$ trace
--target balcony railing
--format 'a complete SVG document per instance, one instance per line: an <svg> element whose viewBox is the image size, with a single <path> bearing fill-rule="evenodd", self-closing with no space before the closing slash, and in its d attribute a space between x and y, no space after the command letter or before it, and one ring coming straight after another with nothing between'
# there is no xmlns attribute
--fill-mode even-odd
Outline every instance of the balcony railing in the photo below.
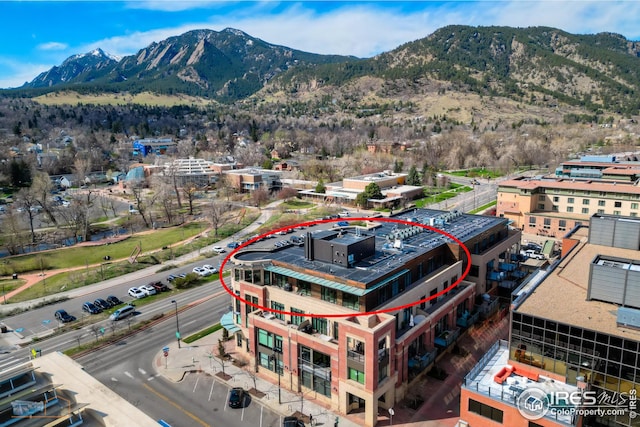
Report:
<svg viewBox="0 0 640 427"><path fill-rule="evenodd" d="M365 359L365 357L364 353L356 352L358 351L348 350L347 352L347 356L349 359L364 363Z"/></svg>

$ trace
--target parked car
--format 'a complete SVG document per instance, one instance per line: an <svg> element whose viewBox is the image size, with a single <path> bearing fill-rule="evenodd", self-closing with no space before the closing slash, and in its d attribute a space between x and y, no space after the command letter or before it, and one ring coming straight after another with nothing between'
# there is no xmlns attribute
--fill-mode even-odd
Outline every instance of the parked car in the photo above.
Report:
<svg viewBox="0 0 640 427"><path fill-rule="evenodd" d="M213 274L208 270L198 266L193 268L193 273L197 274L200 276L207 276Z"/></svg>
<svg viewBox="0 0 640 427"><path fill-rule="evenodd" d="M227 247L231 249L235 249L241 245L237 242L232 242L228 244L227 243Z"/></svg>
<svg viewBox="0 0 640 427"><path fill-rule="evenodd" d="M545 256L541 253L538 252L530 249L523 252L521 250L521 254L529 258L537 259L540 260L544 260L545 258Z"/></svg>
<svg viewBox="0 0 640 427"><path fill-rule="evenodd" d="M209 271L211 275L212 274L219 272L217 271L219 270L215 267L211 265L207 264L206 264L202 266L202 268Z"/></svg>
<svg viewBox="0 0 640 427"><path fill-rule="evenodd" d="M59 321L63 323L68 323L76 320L76 317L71 315L66 312L66 310L60 309L62 310L57 310L54 315L55 318Z"/></svg>
<svg viewBox="0 0 640 427"><path fill-rule="evenodd" d="M140 289L136 287L133 287L128 290L128 294L132 297L138 299L143 298L148 295L143 291Z"/></svg>
<svg viewBox="0 0 640 427"><path fill-rule="evenodd" d="M111 304L112 307L119 305L124 303L115 296L111 295L107 297L107 301Z"/></svg>
<svg viewBox="0 0 640 427"><path fill-rule="evenodd" d="M157 281L149 283L149 286L152 286L156 291L158 293L169 290L169 288L167 285L160 281Z"/></svg>
<svg viewBox="0 0 640 427"><path fill-rule="evenodd" d="M239 408L243 407L246 397L246 393L244 389L239 387L235 387L230 390L228 403L230 408Z"/></svg>
<svg viewBox="0 0 640 427"><path fill-rule="evenodd" d="M139 287L139 291L140 290L145 293L146 297L147 296L155 295L157 293L155 288L153 286L147 285L143 285Z"/></svg>
<svg viewBox="0 0 640 427"><path fill-rule="evenodd" d="M305 427L304 422L296 417L294 416L288 416L283 418L283 420L282 427Z"/></svg>
<svg viewBox="0 0 640 427"><path fill-rule="evenodd" d="M94 305L95 305L101 309L104 310L110 309L112 305L107 300L100 298L99 298L94 301Z"/></svg>
<svg viewBox="0 0 640 427"><path fill-rule="evenodd" d="M91 314L98 314L102 312L102 309L101 309L91 302L85 302L82 307L82 310Z"/></svg>
<svg viewBox="0 0 640 427"><path fill-rule="evenodd" d="M211 249L218 254L221 254L226 252L226 250L220 246L215 246Z"/></svg>

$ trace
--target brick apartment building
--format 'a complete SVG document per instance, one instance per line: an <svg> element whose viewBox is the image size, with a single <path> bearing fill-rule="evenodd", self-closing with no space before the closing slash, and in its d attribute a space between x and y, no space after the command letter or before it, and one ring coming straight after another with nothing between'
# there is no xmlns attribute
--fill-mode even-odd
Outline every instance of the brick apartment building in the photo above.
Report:
<svg viewBox="0 0 640 427"><path fill-rule="evenodd" d="M508 228L506 219L429 210L414 210L392 218L434 226L450 233L466 244L472 255L469 261L458 244L442 235L418 226L386 222L369 222L367 227L353 227L307 232L300 243L272 250L245 249L232 257L232 284L235 294L245 300L233 299L234 310L230 313L239 351L256 370L282 387L317 398L339 413L361 413L363 424L375 426L379 407L388 409L410 392L413 381L432 366L437 354L454 344L460 333L481 317L489 316L498 310L498 299L487 294L486 267L493 260L497 266L501 255L508 259L518 251L520 232ZM470 261L478 276L466 278L456 287L450 288L461 277ZM483 265L483 274L478 273L478 265ZM249 302L266 308L253 307Z"/></svg>

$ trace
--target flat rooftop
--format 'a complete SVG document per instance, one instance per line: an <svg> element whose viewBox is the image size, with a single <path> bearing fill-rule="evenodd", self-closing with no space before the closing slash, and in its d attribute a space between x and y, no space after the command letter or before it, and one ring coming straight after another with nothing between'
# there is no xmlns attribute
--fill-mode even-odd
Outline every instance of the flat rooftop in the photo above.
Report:
<svg viewBox="0 0 640 427"><path fill-rule="evenodd" d="M575 393L579 390L577 386L573 386L541 375L535 380L519 373L518 367L500 384L494 380L495 376L505 368L512 367L509 363L509 349L507 341L501 340L494 344L482 358L469 372L464 378L463 387L488 396L500 401L508 403L515 407L519 396L525 392L532 396L542 395L541 391L546 395L559 392ZM561 411L555 414L550 410L545 417L554 419L572 426L572 414Z"/></svg>
<svg viewBox="0 0 640 427"><path fill-rule="evenodd" d="M453 241L440 233L407 224L380 221L375 229L359 231L362 236L375 236L375 255L356 263L353 269L320 261L310 261L305 258L304 248L300 246L290 246L273 250L269 252L246 250L237 254L235 258L242 261L251 261L268 260L277 261L301 268L329 274L344 280L351 280L366 284L377 280L399 269L410 260L427 253L441 246ZM504 218L467 214L429 209L416 209L393 216L390 218L429 225L433 223L433 227L444 231L465 242L494 227L502 225L506 227L508 220ZM355 228L343 228L343 239L355 239ZM327 231L313 232L313 236L319 238L326 235ZM396 238L402 242L399 248L396 242ZM340 220L348 222L349 218L344 218Z"/></svg>
<svg viewBox="0 0 640 427"><path fill-rule="evenodd" d="M593 300L587 301L587 291L589 280L589 265L601 255L606 258L613 257L632 260L640 259L640 251L592 244L588 243L588 228L582 227L574 233L573 238L579 239L579 243L560 263L533 291L514 311L520 313L564 323L570 324L620 337L640 340L640 331L635 329L617 326L617 305L610 303Z"/></svg>
<svg viewBox="0 0 640 427"><path fill-rule="evenodd" d="M532 191L541 188L552 190L585 190L614 193L623 193L640 194L640 187L631 182L619 182L565 178L517 178L503 181L498 184L498 190L508 187L512 187L520 189L526 189Z"/></svg>

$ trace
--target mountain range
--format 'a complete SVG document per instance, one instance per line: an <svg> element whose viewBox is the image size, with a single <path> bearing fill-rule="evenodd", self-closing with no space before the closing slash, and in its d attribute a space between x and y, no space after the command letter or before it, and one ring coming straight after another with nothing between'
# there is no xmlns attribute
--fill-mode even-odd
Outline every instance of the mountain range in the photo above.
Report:
<svg viewBox="0 0 640 427"><path fill-rule="evenodd" d="M243 100L266 90L292 94L330 88L337 90L362 78L374 78L419 90L436 82L445 82L451 90L475 93L481 96L501 96L524 102L544 102L551 106L566 105L577 106L593 112L603 111L637 115L640 109L640 43L613 33L578 35L547 27L514 28L496 27L447 26L422 39L410 42L371 58L314 54L268 43L238 30L229 28L220 31L196 30L152 44L130 56L115 58L98 49L86 54L73 56L19 88L1 92L32 96L53 91L72 90L82 93L149 91L164 94L184 94L225 102Z"/></svg>

